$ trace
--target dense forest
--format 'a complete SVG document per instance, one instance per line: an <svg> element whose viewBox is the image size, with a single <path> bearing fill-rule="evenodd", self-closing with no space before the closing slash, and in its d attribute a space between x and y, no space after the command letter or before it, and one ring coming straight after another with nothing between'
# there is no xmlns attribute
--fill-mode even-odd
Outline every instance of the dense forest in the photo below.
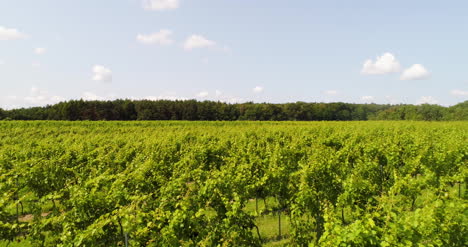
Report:
<svg viewBox="0 0 468 247"><path fill-rule="evenodd" d="M81 100L73 100L52 105L38 107L4 110L0 108L0 119L7 120L130 120L255 120L266 120L279 121L283 120L298 121L324 121L336 120L340 121L357 120L418 120L431 121L468 120L468 101L449 107L425 104L421 105L394 105L335 103L308 103L302 102L278 104L266 103L253 103L253 102L233 104L211 101L181 100L172 101L168 100L159 100L155 101L145 100L85 101Z"/></svg>

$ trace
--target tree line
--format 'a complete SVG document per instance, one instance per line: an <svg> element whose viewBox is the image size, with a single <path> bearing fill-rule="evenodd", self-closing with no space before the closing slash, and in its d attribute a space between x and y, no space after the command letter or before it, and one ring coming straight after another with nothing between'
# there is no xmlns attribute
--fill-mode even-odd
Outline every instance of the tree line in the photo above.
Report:
<svg viewBox="0 0 468 247"><path fill-rule="evenodd" d="M7 110L0 109L0 119L7 120L68 120L73 121L82 120L182 120L221 121L246 120L267 121L341 121L364 120L414 120L435 121L468 120L468 101L449 107L428 104L416 105L355 104L338 102L334 103L309 103L303 102L276 104L270 103L255 103L251 102L234 104L216 101L179 100L174 101L168 100L136 100L121 99L110 101L96 101L72 100L42 107L23 108Z"/></svg>

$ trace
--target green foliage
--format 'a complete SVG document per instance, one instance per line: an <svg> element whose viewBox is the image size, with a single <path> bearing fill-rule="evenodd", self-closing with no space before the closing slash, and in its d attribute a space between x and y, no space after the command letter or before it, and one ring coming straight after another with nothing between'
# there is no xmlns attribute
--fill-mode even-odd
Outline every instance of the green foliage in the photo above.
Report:
<svg viewBox="0 0 468 247"><path fill-rule="evenodd" d="M0 244L18 241L36 246L125 246L126 242L130 246L252 246L289 244L296 246L468 246L467 184L468 180L468 126L466 122L177 122L66 122L42 121L34 122L2 121L0 125ZM310 104L288 105L300 118ZM128 103L127 109L136 109L131 116L138 119L141 106ZM333 105L347 116L346 105ZM204 109L207 114L215 114L207 102ZM277 111L269 107L266 112Z"/></svg>

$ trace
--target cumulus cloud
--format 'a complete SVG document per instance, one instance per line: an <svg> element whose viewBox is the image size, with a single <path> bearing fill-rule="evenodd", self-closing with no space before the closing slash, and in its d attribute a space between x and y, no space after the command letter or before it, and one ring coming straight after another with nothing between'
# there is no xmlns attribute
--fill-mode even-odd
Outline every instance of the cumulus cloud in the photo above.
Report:
<svg viewBox="0 0 468 247"><path fill-rule="evenodd" d="M225 94L225 93L220 90L215 90L215 94L216 100L221 101L219 102L232 103L240 103L245 102L247 101L243 98L230 95Z"/></svg>
<svg viewBox="0 0 468 247"><path fill-rule="evenodd" d="M430 73L429 72L423 65L419 64L414 64L403 72L400 78L402 80L421 80L426 79L430 77Z"/></svg>
<svg viewBox="0 0 468 247"><path fill-rule="evenodd" d="M376 58L375 62L371 59L366 60L363 65L363 67L361 71L361 74L368 75L381 75L385 74L396 73L400 71L401 70L401 66L399 62L395 57L393 54L386 52L388 53L385 53L381 56Z"/></svg>
<svg viewBox="0 0 468 247"><path fill-rule="evenodd" d="M198 92L197 97L202 98L204 98L208 96L210 94L206 91L203 91L199 93Z"/></svg>
<svg viewBox="0 0 468 247"><path fill-rule="evenodd" d="M157 96L134 97L129 97L129 99L136 100L151 100L155 101L160 100L169 100L173 101L178 100L189 100L194 98L190 98L177 95L175 92L166 92L162 94ZM215 91L216 99L217 100L221 102L232 103L240 103L245 102L247 101L243 98L230 95L227 95L218 90ZM195 96L198 98L205 98L210 97L211 94L207 91L202 91Z"/></svg>
<svg viewBox="0 0 468 247"><path fill-rule="evenodd" d="M143 0L143 8L146 10L158 11L175 9L179 8L180 4L179 0Z"/></svg>
<svg viewBox="0 0 468 247"><path fill-rule="evenodd" d="M264 90L264 88L260 86L257 86L252 89L254 93L262 93Z"/></svg>
<svg viewBox="0 0 468 247"><path fill-rule="evenodd" d="M434 98L435 97L429 96L423 96L418 100L417 104L437 104L438 102L439 101Z"/></svg>
<svg viewBox="0 0 468 247"><path fill-rule="evenodd" d="M397 104L401 103L401 100L398 99L392 96L387 95L386 97L385 95L385 99L389 102L387 103L393 104Z"/></svg>
<svg viewBox="0 0 468 247"><path fill-rule="evenodd" d="M111 82L112 80L112 71L109 69L101 65L95 65L92 70L93 71L93 75L92 80L96 81L107 82Z"/></svg>
<svg viewBox="0 0 468 247"><path fill-rule="evenodd" d="M21 32L16 29L3 27L4 26L0 26L0 40L14 40L23 39L28 37L27 35Z"/></svg>
<svg viewBox="0 0 468 247"><path fill-rule="evenodd" d="M86 101L92 101L101 100L105 100L105 98L97 95L97 94L90 92L85 92L83 93L81 98Z"/></svg>
<svg viewBox="0 0 468 247"><path fill-rule="evenodd" d="M333 95L337 95L339 92L335 90L327 90L323 92L324 94L332 96Z"/></svg>
<svg viewBox="0 0 468 247"><path fill-rule="evenodd" d="M174 42L171 38L172 32L172 30L163 29L159 31L160 32L144 35L146 34L138 34L136 39L141 43L146 44L170 45Z"/></svg>
<svg viewBox="0 0 468 247"><path fill-rule="evenodd" d="M221 102L230 103L242 103L247 101L243 98L230 95L220 95L217 100Z"/></svg>
<svg viewBox="0 0 468 247"><path fill-rule="evenodd" d="M132 98L135 99L142 99L155 101L160 100L169 100L173 101L178 100L188 100L188 98L184 97L182 97L174 95L166 95L162 94L164 95L154 96L146 96L142 98Z"/></svg>
<svg viewBox="0 0 468 247"><path fill-rule="evenodd" d="M457 96L468 96L468 91L466 91L455 89L457 90L452 90L451 93L452 95Z"/></svg>
<svg viewBox="0 0 468 247"><path fill-rule="evenodd" d="M199 48L204 48L214 46L216 45L216 42L210 40L206 38L201 35L198 35L194 34L187 38L183 45L183 48L188 51Z"/></svg>
<svg viewBox="0 0 468 247"><path fill-rule="evenodd" d="M370 103L375 101L375 97L373 96L362 96L361 99L361 101L368 103Z"/></svg>
<svg viewBox="0 0 468 247"><path fill-rule="evenodd" d="M13 109L23 107L27 107L42 106L54 104L67 100L61 96L54 95L45 90L36 87L32 87L23 95L9 95L5 97L0 97L0 104L2 108L9 109Z"/></svg>
<svg viewBox="0 0 468 247"><path fill-rule="evenodd" d="M240 97L230 96L226 96L228 97L222 97L224 98L220 100L220 101L228 103L233 103L231 104L237 103L241 103L246 102L246 100Z"/></svg>
<svg viewBox="0 0 468 247"><path fill-rule="evenodd" d="M113 94L111 93L105 96L101 96L96 94L97 93L89 92L83 92L81 98L82 99L86 101L101 101L110 100L114 100L118 98L116 94Z"/></svg>
<svg viewBox="0 0 468 247"><path fill-rule="evenodd" d="M42 90L38 88L34 87L33 86L30 90L30 95L24 98L25 103L29 104L30 105L41 105L52 104L60 102L66 100L63 97L54 95L50 95L46 90Z"/></svg>
<svg viewBox="0 0 468 247"><path fill-rule="evenodd" d="M35 48L34 51L35 54L40 55L41 55L45 54L47 50L45 49L47 48Z"/></svg>

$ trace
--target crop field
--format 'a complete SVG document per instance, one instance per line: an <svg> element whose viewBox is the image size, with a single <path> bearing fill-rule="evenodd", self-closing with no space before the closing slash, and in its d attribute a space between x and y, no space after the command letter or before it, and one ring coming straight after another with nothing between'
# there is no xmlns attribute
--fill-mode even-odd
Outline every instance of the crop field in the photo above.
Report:
<svg viewBox="0 0 468 247"><path fill-rule="evenodd" d="M196 122L174 121L150 122L108 122L0 121L0 246L302 246L468 246L468 122L379 122Z"/></svg>

